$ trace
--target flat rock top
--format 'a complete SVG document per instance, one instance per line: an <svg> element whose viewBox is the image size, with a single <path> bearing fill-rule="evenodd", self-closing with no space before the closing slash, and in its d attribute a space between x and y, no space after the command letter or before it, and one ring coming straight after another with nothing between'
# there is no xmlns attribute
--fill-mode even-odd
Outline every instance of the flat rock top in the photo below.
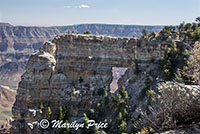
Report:
<svg viewBox="0 0 200 134"><path fill-rule="evenodd" d="M92 41L90 40L97 41L109 42L120 41L128 41L132 39L137 39L137 38L121 37L115 36L101 35L85 34L77 34L71 33L73 34L69 33L71 34L65 33L67 34L62 34L58 35L54 38L53 43L54 43L58 40L66 39L73 40L77 40L84 41L82 40L88 41Z"/></svg>

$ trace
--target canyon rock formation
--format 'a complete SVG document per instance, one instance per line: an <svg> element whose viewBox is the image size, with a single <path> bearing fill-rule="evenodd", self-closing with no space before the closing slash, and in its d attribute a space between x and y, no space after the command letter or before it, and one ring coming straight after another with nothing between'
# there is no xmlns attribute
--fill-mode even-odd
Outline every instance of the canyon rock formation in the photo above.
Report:
<svg viewBox="0 0 200 134"><path fill-rule="evenodd" d="M31 55L26 66L26 70L22 77L18 87L16 100L12 110L14 118L12 133L22 134L23 133L29 134L40 133L43 131L38 125L39 121L44 117L45 113L42 113L41 104L43 105L44 109L43 111L47 111L47 107L51 107L52 113L58 113L58 107L63 105L67 106L68 113L71 121L82 116L85 111L89 110L94 103L99 97L98 93L107 89L112 81L112 67L118 67L127 68L127 69L124 75L119 81L119 86L125 85L131 94L136 97L132 98L133 103L138 104L142 99L142 90L145 82L145 71L136 77L133 72L136 70L136 60L141 70L155 69L158 65L157 61L163 57L164 51L171 43L171 41L164 42L160 40L152 39L152 40L141 38L130 38L109 36L97 35L71 34L64 34L56 36L51 42L46 42L39 50L39 51Z"/></svg>

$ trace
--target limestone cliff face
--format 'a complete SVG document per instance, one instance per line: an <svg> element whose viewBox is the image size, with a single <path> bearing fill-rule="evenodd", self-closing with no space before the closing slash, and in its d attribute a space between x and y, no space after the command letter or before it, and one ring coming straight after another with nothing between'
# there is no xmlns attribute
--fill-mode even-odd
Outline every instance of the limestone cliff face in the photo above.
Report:
<svg viewBox="0 0 200 134"><path fill-rule="evenodd" d="M141 88L138 84L134 86L134 81L126 83L127 80L134 77L127 74L133 74L135 67L135 61L136 57L141 68L148 68L152 61L152 58L158 60L163 56L165 48L172 42L162 42L158 40L154 40L131 38L124 38L109 36L93 35L71 34L64 34L55 37L52 42L47 42L40 48L38 52L31 55L26 67L26 72L22 75L17 92L16 102L15 103L12 110L14 118L12 132L17 134L24 133L29 134L42 133L42 129L38 125L38 121L45 117L45 113L41 113L40 105L43 104L45 111L49 105L53 113L57 113L58 107L62 105L67 107L70 120L81 117L84 112L90 109L93 104L99 97L97 92L101 89L105 90L105 88L109 86L112 80L112 67L121 67L128 68L125 74L126 80L120 80L120 85L125 84L135 89L130 92L136 91L136 96L141 94ZM140 85L143 86L144 81L143 79ZM52 118L57 118L54 114ZM76 91L71 90L75 87ZM140 78L142 79L142 73Z"/></svg>
<svg viewBox="0 0 200 134"><path fill-rule="evenodd" d="M22 124L18 122L15 125L16 128L20 127L19 131L13 132L16 133L22 133L21 130L23 130L28 125L28 129L31 125L26 124L32 122L32 118L36 118L38 119L36 116L40 111L37 107L40 103L47 100L50 96L50 80L53 73L55 69L56 62L54 56L51 54L54 54L55 50L55 44L54 44L47 42L38 50L40 51L30 56L30 58L26 67L26 72L21 76L22 81L19 83L19 87L17 93L16 101L13 108L13 114L16 120L21 121L23 120L27 123Z"/></svg>
<svg viewBox="0 0 200 134"><path fill-rule="evenodd" d="M12 48L16 50L22 50L25 48L32 47L39 48L37 47L45 41L43 40L50 40L56 35L62 32L57 29L58 28L51 28L33 27L27 27L19 26L15 27L11 25L0 25L0 47L1 45L0 51L5 51Z"/></svg>

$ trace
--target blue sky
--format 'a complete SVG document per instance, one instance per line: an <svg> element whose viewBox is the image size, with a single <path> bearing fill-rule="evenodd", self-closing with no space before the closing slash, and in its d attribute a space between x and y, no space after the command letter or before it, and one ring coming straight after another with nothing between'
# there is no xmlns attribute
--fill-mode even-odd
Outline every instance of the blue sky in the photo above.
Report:
<svg viewBox="0 0 200 134"><path fill-rule="evenodd" d="M200 16L200 0L0 0L0 22L7 22L14 25L41 26L53 26L89 23L95 23L118 24L126 24L149 25L175 25L180 23L184 21L187 22L193 22L196 17Z"/></svg>

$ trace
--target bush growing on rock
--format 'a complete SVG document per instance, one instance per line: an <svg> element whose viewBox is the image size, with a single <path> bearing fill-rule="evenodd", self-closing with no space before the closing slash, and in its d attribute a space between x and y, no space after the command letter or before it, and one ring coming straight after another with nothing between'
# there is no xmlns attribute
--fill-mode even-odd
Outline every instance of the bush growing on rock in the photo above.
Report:
<svg viewBox="0 0 200 134"><path fill-rule="evenodd" d="M165 52L164 57L162 59L160 64L161 68L161 69L163 73L164 80L168 80L167 81L175 79L176 74L179 69L181 69L181 71L186 64L187 55L186 54L183 48L178 47L175 41L172 41L172 43L170 47L168 47L168 48Z"/></svg>
<svg viewBox="0 0 200 134"><path fill-rule="evenodd" d="M91 34L91 32L89 31L85 31L84 34Z"/></svg>
<svg viewBox="0 0 200 134"><path fill-rule="evenodd" d="M200 44L199 42L195 42L194 46L191 50L189 54L190 54L190 56L187 62L187 66L185 67L185 71L187 76L192 78L196 84L197 83L200 81Z"/></svg>
<svg viewBox="0 0 200 134"><path fill-rule="evenodd" d="M48 106L47 111L47 115L46 115L48 120L52 119L51 118L52 113L51 108L52 107Z"/></svg>
<svg viewBox="0 0 200 134"><path fill-rule="evenodd" d="M146 38L147 36L147 31L148 30L144 29L142 31L142 38Z"/></svg>
<svg viewBox="0 0 200 134"><path fill-rule="evenodd" d="M144 126L149 126L153 128L158 131L168 129L172 129L177 127L181 125L185 125L190 124L197 121L200 117L200 87L198 86L191 86L182 84L175 82L168 82L164 83L160 83L158 87L159 93L160 94L155 95L152 100L152 106L149 106L150 114L143 113L143 121L142 121Z"/></svg>

